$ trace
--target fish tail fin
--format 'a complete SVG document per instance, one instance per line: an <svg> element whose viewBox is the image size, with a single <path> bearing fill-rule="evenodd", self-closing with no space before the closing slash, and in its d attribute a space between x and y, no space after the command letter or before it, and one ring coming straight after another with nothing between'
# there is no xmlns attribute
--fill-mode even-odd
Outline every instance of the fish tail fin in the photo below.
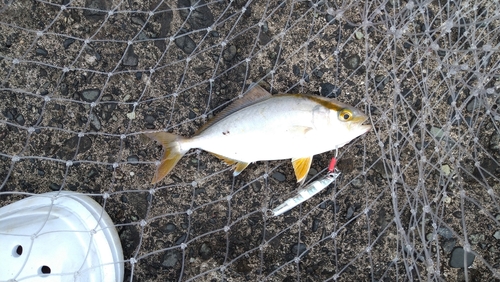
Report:
<svg viewBox="0 0 500 282"><path fill-rule="evenodd" d="M155 174L152 180L152 184L156 183L163 179L175 166L180 159L190 150L188 149L181 149L181 142L186 139L180 136L173 134L165 132L149 132L144 135L158 142L163 145L164 152L163 156Z"/></svg>

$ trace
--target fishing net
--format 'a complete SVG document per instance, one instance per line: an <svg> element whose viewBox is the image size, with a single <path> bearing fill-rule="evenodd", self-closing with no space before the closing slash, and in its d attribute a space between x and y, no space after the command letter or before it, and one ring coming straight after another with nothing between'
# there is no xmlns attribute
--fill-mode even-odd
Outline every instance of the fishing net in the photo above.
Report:
<svg viewBox="0 0 500 282"><path fill-rule="evenodd" d="M18 1L3 0L0 7L0 207L31 195L67 189L88 195L101 204L114 222L123 247L126 281L500 281L500 274L500 54L500 3L495 0L472 1L410 0L359 1L189 0L168 1L156 0L90 0ZM258 83L273 93L306 93L332 97L365 111L374 129L339 150L337 167L343 174L316 196L281 216L271 217L266 213L293 195L298 190L290 160L254 162L236 178L225 163L205 151L191 150L165 179L156 185L150 184L162 153L159 145L141 137L146 130L162 130L189 137L209 119L246 92L252 83ZM334 151L315 156L306 184L325 175Z"/></svg>

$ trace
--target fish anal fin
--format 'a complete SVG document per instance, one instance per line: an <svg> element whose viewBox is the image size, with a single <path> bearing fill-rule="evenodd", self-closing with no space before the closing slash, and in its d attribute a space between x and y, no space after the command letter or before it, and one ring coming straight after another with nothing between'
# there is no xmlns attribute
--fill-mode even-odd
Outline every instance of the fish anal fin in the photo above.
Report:
<svg viewBox="0 0 500 282"><path fill-rule="evenodd" d="M233 173L233 176L236 176L240 174L249 164L250 163L242 162L238 162L236 165L235 169Z"/></svg>
<svg viewBox="0 0 500 282"><path fill-rule="evenodd" d="M233 165L238 162L237 161L226 157L218 154L214 153L211 152L211 154L218 158L222 160L227 164L229 165Z"/></svg>
<svg viewBox="0 0 500 282"><path fill-rule="evenodd" d="M312 161L312 156L308 157L298 158L293 158L292 161L293 166L297 182L303 182L306 178L310 168Z"/></svg>
<svg viewBox="0 0 500 282"><path fill-rule="evenodd" d="M197 132L196 135L202 132L209 127L214 124L235 112L249 106L273 96L270 93L258 85L256 85L240 98L234 101L228 106L200 128Z"/></svg>

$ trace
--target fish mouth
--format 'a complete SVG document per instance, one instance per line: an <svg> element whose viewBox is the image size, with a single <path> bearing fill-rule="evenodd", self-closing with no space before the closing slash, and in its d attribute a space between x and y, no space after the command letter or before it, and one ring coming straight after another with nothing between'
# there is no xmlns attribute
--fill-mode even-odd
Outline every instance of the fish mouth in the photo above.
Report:
<svg viewBox="0 0 500 282"><path fill-rule="evenodd" d="M359 132L363 132L361 134L365 133L371 130L372 129L372 125L370 124L364 124L368 119L369 117L365 115L360 115L352 120L352 129L355 129L361 131Z"/></svg>

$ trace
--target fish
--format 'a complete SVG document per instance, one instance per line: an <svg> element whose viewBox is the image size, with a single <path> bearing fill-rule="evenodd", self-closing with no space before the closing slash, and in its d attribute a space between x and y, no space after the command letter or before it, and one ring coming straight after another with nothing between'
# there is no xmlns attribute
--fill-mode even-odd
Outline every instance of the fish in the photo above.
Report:
<svg viewBox="0 0 500 282"><path fill-rule="evenodd" d="M314 155L340 148L357 137L367 132L373 127L369 124L363 124L368 120L368 116L358 109L333 99L315 95L299 94L279 94L273 95L258 85L254 85L242 98L236 100L198 130L193 136L189 138L162 131L148 131L145 135L161 144L164 150L163 156L151 183L156 184L169 174L181 158L191 149L199 149L209 152L229 165L234 166L233 176L240 174L251 162L291 159L297 182L303 183L309 171Z"/></svg>

